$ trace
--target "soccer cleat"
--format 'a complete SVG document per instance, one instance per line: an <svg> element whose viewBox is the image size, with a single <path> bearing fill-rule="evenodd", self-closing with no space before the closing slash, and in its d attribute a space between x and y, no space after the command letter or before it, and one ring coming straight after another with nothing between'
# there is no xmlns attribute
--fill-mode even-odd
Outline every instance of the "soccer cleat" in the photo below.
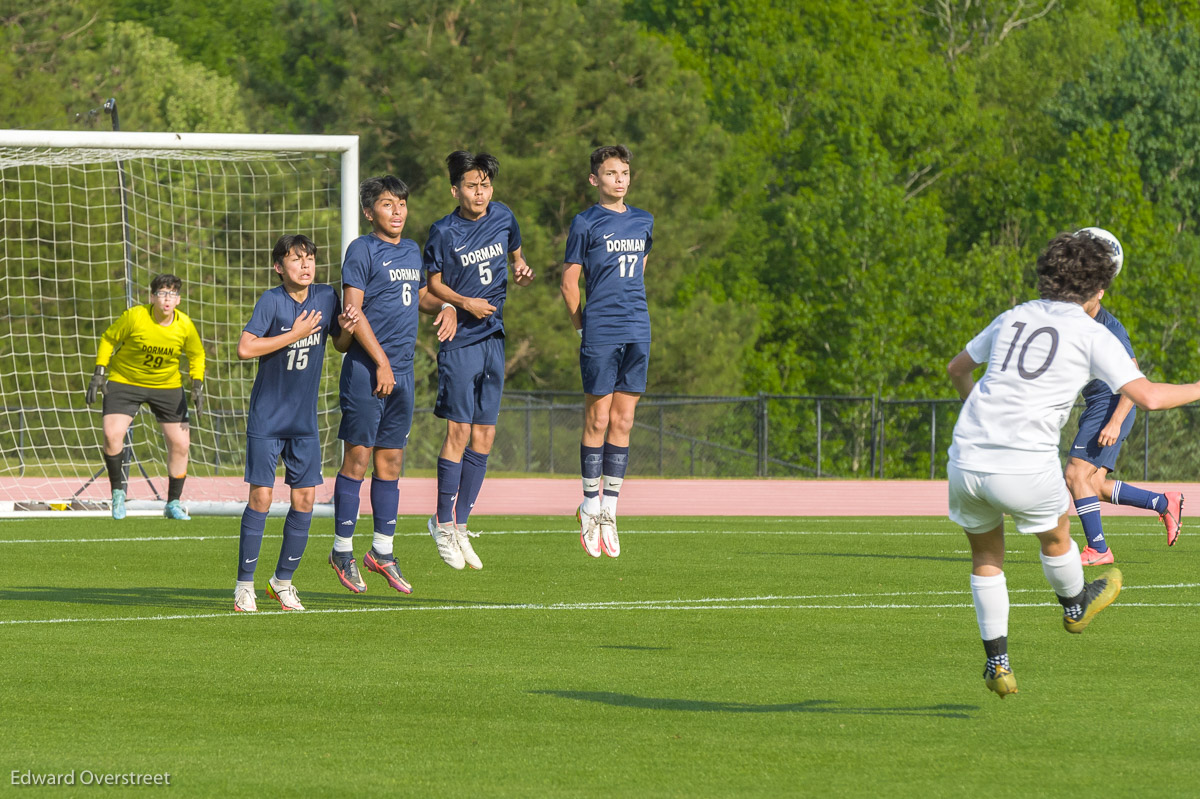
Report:
<svg viewBox="0 0 1200 799"><path fill-rule="evenodd" d="M381 574L386 579L390 586L399 592L406 594L412 594L412 587L405 579L399 569L395 558L386 558L381 555L377 555L372 547L363 557L363 564L366 569Z"/></svg>
<svg viewBox="0 0 1200 799"><path fill-rule="evenodd" d="M1181 521L1184 498L1181 492L1164 492L1167 500L1167 507L1160 517L1166 527L1168 546L1173 546L1177 539L1181 528Z"/></svg>
<svg viewBox="0 0 1200 799"><path fill-rule="evenodd" d="M457 570L463 569L466 563L463 552L459 546L456 526L452 521L444 524L438 522L435 516L431 516L427 523L427 528L437 547L439 555L446 564Z"/></svg>
<svg viewBox="0 0 1200 799"><path fill-rule="evenodd" d="M289 611L301 611L305 610L304 606L300 603L295 587L291 585L285 586L278 585L276 579L272 576L268 581L267 592L268 596L273 599L279 601L282 610Z"/></svg>
<svg viewBox="0 0 1200 799"><path fill-rule="evenodd" d="M1088 566L1110 564L1114 563L1114 555L1111 547L1102 553L1089 546L1080 552L1082 566Z"/></svg>
<svg viewBox="0 0 1200 799"><path fill-rule="evenodd" d="M234 610L237 612L257 612L255 592L252 588L235 588L234 598L235 598Z"/></svg>
<svg viewBox="0 0 1200 799"><path fill-rule="evenodd" d="M481 570L483 566L481 561L471 545L469 536L464 526L456 526L455 536L457 545L466 565L475 570Z"/></svg>
<svg viewBox="0 0 1200 799"><path fill-rule="evenodd" d="M620 555L620 548L615 519L610 509L604 508L601 512L598 523L600 543L602 551L610 557L615 558Z"/></svg>
<svg viewBox="0 0 1200 799"><path fill-rule="evenodd" d="M1094 616L1113 602L1121 590L1123 580L1121 571L1115 567L1102 574L1100 578L1084 585L1083 600L1080 604L1064 608L1063 626L1070 633L1081 633L1088 625Z"/></svg>
<svg viewBox="0 0 1200 799"><path fill-rule="evenodd" d="M481 534L478 532L469 530L466 524L456 524L457 533L464 534L471 538L478 538Z"/></svg>
<svg viewBox="0 0 1200 799"><path fill-rule="evenodd" d="M165 518L173 520L187 521L191 518L184 510L179 500L171 500L164 506L164 514Z"/></svg>
<svg viewBox="0 0 1200 799"><path fill-rule="evenodd" d="M1001 665L993 669L989 666L985 666L984 674L985 684L988 689L994 692L1003 700L1007 695L1018 692L1014 675L1011 669Z"/></svg>
<svg viewBox="0 0 1200 799"><path fill-rule="evenodd" d="M112 491L111 508L112 518L115 520L121 520L125 518L126 514L126 492L122 489L115 489Z"/></svg>
<svg viewBox="0 0 1200 799"><path fill-rule="evenodd" d="M353 593L361 593L366 592L367 586L360 574L356 562L352 553L340 553L332 550L329 556L329 562L340 582Z"/></svg>
<svg viewBox="0 0 1200 799"><path fill-rule="evenodd" d="M576 519L580 525L581 533L580 541L586 553L594 558L598 558L601 554L600 531L599 516L585 513L581 505L577 508Z"/></svg>

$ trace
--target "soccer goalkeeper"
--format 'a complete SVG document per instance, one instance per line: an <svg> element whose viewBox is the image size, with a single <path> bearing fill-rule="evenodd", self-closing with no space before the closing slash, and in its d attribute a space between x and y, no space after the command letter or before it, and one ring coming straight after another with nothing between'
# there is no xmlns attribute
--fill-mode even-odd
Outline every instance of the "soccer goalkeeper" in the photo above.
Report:
<svg viewBox="0 0 1200 799"><path fill-rule="evenodd" d="M189 411L180 370L180 357L185 354L190 368L192 403L198 415L202 406L205 357L200 337L192 320L178 309L182 280L173 274L155 276L150 287L150 302L127 309L105 332L100 340L95 369L86 393L88 406L103 394L103 455L112 491L112 518L125 518L126 480L123 461L124 439L135 414L143 404L148 404L160 425L168 449L168 500L163 514L169 519L186 521L191 519L180 504L188 463L190 442Z"/></svg>

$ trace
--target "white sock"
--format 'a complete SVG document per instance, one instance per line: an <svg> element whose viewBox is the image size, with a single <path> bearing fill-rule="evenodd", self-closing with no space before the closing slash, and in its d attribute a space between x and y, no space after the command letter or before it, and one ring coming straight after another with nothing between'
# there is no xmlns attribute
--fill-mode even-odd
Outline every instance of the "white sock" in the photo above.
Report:
<svg viewBox="0 0 1200 799"><path fill-rule="evenodd" d="M595 497L585 497L582 504L582 509L583 513L594 516L600 512L601 504L600 498L597 496Z"/></svg>
<svg viewBox="0 0 1200 799"><path fill-rule="evenodd" d="M386 535L382 533L376 532L373 538L373 548L376 553L380 555L390 556L393 552L393 543L394 537L391 535Z"/></svg>
<svg viewBox="0 0 1200 799"><path fill-rule="evenodd" d="M254 590L254 581L240 581L236 581L235 590L246 589L252 591Z"/></svg>
<svg viewBox="0 0 1200 799"><path fill-rule="evenodd" d="M970 581L981 639L988 641L1008 634L1008 621L1010 604L1005 575L1002 573L994 576L980 576L971 574Z"/></svg>
<svg viewBox="0 0 1200 799"><path fill-rule="evenodd" d="M334 540L333 549L334 552L343 553L353 553L353 541L352 537L335 536Z"/></svg>
<svg viewBox="0 0 1200 799"><path fill-rule="evenodd" d="M603 485L601 504L604 509L609 510L615 517L618 497L623 482L623 478L604 476L602 477Z"/></svg>
<svg viewBox="0 0 1200 799"><path fill-rule="evenodd" d="M278 588L286 588L292 586L292 580L290 579L285 580L277 578L273 576L271 579L272 584Z"/></svg>
<svg viewBox="0 0 1200 799"><path fill-rule="evenodd" d="M1079 550L1075 541L1071 538L1069 551L1062 556L1049 557L1044 554L1040 554L1044 575L1057 595L1069 599L1075 597L1083 590L1085 584L1083 568L1080 559Z"/></svg>

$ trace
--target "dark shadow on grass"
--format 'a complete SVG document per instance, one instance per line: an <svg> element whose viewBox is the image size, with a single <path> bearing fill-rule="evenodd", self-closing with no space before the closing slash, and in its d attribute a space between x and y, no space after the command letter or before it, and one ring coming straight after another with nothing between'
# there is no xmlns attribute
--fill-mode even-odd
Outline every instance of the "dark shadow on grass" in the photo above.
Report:
<svg viewBox="0 0 1200 799"><path fill-rule="evenodd" d="M879 553L847 553L825 552L744 552L738 554L777 557L828 557L895 560L909 560L963 563L971 563L970 556L959 556L955 557L945 556L902 555Z"/></svg>
<svg viewBox="0 0 1200 799"><path fill-rule="evenodd" d="M816 713L845 715L930 717L960 719L969 719L971 712L980 710L978 705L943 704L911 707L843 707L835 700L814 699L801 702L776 704L753 704L749 703L643 697L612 692L540 690L530 693L639 709L720 713Z"/></svg>
<svg viewBox="0 0 1200 799"><path fill-rule="evenodd" d="M0 588L0 602L15 601L73 604L186 609L212 612L227 610L232 611L233 595L232 588L199 588L159 586L114 588L94 587L28 586ZM306 590L298 585L302 600L311 608L352 608L394 601L398 603L413 602L440 604L448 606L494 604L465 600L403 595L391 590L379 590L355 597L345 593L332 593ZM269 609L273 601L268 598L264 586L259 584L257 592L261 608Z"/></svg>
<svg viewBox="0 0 1200 799"><path fill-rule="evenodd" d="M628 645L598 645L598 648L643 651L665 651L670 649L670 647L654 646Z"/></svg>

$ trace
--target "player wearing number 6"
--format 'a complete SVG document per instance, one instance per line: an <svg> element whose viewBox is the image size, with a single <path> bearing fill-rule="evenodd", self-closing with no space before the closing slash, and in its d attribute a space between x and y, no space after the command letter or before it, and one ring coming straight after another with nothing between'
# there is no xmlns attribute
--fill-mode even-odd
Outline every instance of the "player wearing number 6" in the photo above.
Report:
<svg viewBox="0 0 1200 799"><path fill-rule="evenodd" d="M359 491L369 464L373 466L370 496L374 526L373 546L363 557L364 568L382 575L391 587L403 593L412 593L395 559L393 545L399 498L398 480L412 421L414 394L413 362L418 326L418 310L435 316L439 341L453 338L456 328L455 313L427 292L420 249L414 241L401 237L407 217L408 187L393 176L366 179L360 186L360 205L373 231L351 242L342 266L343 298L346 305L361 309L353 341L342 362L339 400L342 416L338 437L344 444L343 460L334 485L335 539L329 562L340 582L351 591L359 594L367 589L354 560L352 537L359 517Z"/></svg>
<svg viewBox="0 0 1200 799"><path fill-rule="evenodd" d="M582 502L577 512L583 548L592 557L620 555L615 517L618 496L627 467L630 437L637 402L646 389L651 333L644 278L646 257L652 245L653 216L624 202L630 182L630 151L622 145L598 147L591 155L589 181L597 190L598 202L574 218L567 237L561 292L573 327L582 339L579 354L585 400L585 418L581 444ZM579 288L581 272L585 282L586 306L582 306Z"/></svg>
<svg viewBox="0 0 1200 799"><path fill-rule="evenodd" d="M258 367L249 402L245 480L250 485L247 507L242 514L234 610L257 611L253 582L272 496L277 466L281 456L285 467L285 482L291 487L291 507L284 522L283 540L275 572L268 582L268 595L280 602L283 610L304 610L291 581L307 544L316 487L323 482L321 450L317 424L317 399L327 341L331 339L338 352L348 350L359 313L352 305L342 309L334 287L315 283L317 245L305 235L285 235L278 240L272 251L272 265L282 284L265 292L257 302L237 344L239 359L258 358Z"/></svg>
<svg viewBox="0 0 1200 799"><path fill-rule="evenodd" d="M987 660L984 672L986 686L1002 697L1017 690L1007 651L1009 601L1004 572L1004 514L1012 515L1017 532L1037 535L1043 572L1063 608L1063 625L1068 632L1081 633L1094 616L1116 598L1123 580L1119 569L1110 569L1093 582L1085 582L1079 551L1069 534L1068 508L1070 500L1059 459L1059 437L1081 387L1097 378L1147 411L1169 408L1200 400L1200 384L1154 384L1144 377L1115 335L1091 316L1117 271L1108 246L1092 235L1063 233L1054 238L1037 259L1037 290L1040 297L1001 314L948 363L948 375L964 402L949 451L949 517L966 531L972 555L971 589ZM976 367L988 365L977 384L972 377Z"/></svg>
<svg viewBox="0 0 1200 799"><path fill-rule="evenodd" d="M431 225L423 256L431 292L457 309L460 324L455 338L441 344L438 354L438 393L434 415L447 420L447 434L437 462L437 507L427 525L443 561L455 569L483 567L469 540L468 519L481 487L494 440L505 376L505 333L503 317L510 260L516 285L529 286L534 276L522 254L520 229L513 212L502 203L492 201L492 183L500 167L497 159L488 154L457 151L447 157L451 193L459 207Z"/></svg>
<svg viewBox="0 0 1200 799"><path fill-rule="evenodd" d="M148 403L160 425L167 445L168 499L164 512L167 519L190 520L180 503L187 470L190 442L189 413L180 370L181 355L188 359L193 404L198 415L201 409L205 361L203 346L192 320L178 309L182 281L175 275L161 274L150 283L150 303L129 308L105 331L100 342L95 367L85 398L90 406L99 394L103 396L103 454L112 494L112 518L125 518L126 482L124 455L126 433L141 405Z"/></svg>

